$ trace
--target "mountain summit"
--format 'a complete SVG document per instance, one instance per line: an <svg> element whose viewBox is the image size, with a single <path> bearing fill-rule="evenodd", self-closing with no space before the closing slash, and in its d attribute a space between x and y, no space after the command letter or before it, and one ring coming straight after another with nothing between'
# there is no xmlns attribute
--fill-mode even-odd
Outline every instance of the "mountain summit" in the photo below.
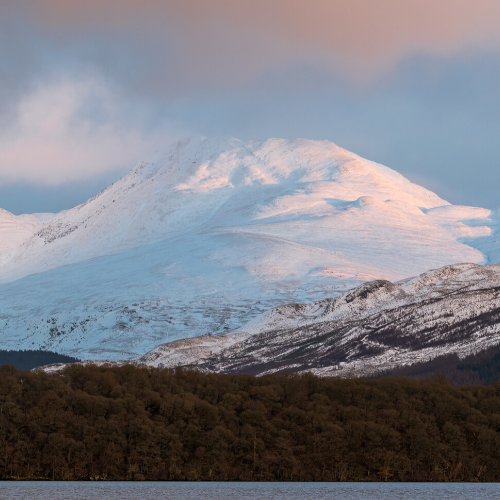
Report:
<svg viewBox="0 0 500 500"><path fill-rule="evenodd" d="M327 141L269 139L244 143L236 139L194 139L182 141L139 164L130 173L82 205L49 218L29 220L12 238L12 215L0 214L0 238L11 243L0 247L0 294L4 345L13 348L45 347L83 358L116 359L137 356L163 342L203 334L233 330L260 313L285 303L328 298L371 279L397 281L438 267L461 262L485 263L499 261L495 243L497 213L481 208L454 206L388 168L364 159Z"/></svg>
<svg viewBox="0 0 500 500"><path fill-rule="evenodd" d="M274 139L244 143L236 139L199 140L184 140L143 162L121 179L82 205L57 215L43 227L32 223L32 234L25 230L23 234L33 237L15 240L22 243L17 252L12 252L13 267L18 269L14 277L132 248L191 231L219 227L253 226L251 230L287 222L322 220L321 227L328 227L333 221L325 220L350 211L364 213L379 211L388 218L404 218L408 212L421 216L420 208L428 209L449 204L431 192L412 183L391 169L363 159L327 141L293 140ZM343 226L343 221L336 221L336 226Z"/></svg>

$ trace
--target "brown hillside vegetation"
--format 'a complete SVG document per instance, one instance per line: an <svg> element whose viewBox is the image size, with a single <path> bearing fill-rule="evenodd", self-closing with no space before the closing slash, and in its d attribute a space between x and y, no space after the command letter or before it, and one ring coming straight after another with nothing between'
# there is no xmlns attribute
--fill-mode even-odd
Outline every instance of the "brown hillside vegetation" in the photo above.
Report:
<svg viewBox="0 0 500 500"><path fill-rule="evenodd" d="M409 378L359 379L320 378L307 374L262 376L204 374L189 370L156 369L130 366L106 367L70 365L60 374L21 372L10 366L0 367L0 478L202 480L455 481L500 481L500 382L487 385L453 387L443 379L423 381Z"/></svg>

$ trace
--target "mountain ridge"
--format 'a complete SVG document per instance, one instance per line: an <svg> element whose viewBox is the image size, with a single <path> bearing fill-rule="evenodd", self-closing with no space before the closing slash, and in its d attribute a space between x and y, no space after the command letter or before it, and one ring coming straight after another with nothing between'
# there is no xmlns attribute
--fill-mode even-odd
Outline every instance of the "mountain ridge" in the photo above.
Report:
<svg viewBox="0 0 500 500"><path fill-rule="evenodd" d="M201 370L228 373L242 372L260 375L287 370L297 372L309 371L318 375L358 375L371 376L406 365L411 365L446 355L455 354L462 358L500 344L500 264L485 266L470 264L460 264L429 271L419 276L396 283L380 280L365 283L337 297L306 304L290 304L279 307L255 319L227 336L193 338L161 345L135 361L152 366L195 366Z"/></svg>
<svg viewBox="0 0 500 500"><path fill-rule="evenodd" d="M397 282L428 270L462 262L500 262L497 238L499 219L496 211L474 207L454 206L387 167L368 161L327 141L272 139L245 143L233 138L185 140L152 156L149 160L139 163L131 172L80 206L46 218L27 239L0 253L0 331L5 346L11 348L45 348L86 359L134 359L162 343L205 334L220 334L235 330L261 314L285 303L312 302L338 295L366 281L381 280Z"/></svg>

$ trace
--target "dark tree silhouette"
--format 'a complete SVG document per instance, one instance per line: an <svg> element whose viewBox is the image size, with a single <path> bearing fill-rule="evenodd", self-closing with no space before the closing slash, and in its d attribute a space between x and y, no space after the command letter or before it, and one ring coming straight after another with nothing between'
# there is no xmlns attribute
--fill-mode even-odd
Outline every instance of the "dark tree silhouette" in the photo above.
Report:
<svg viewBox="0 0 500 500"><path fill-rule="evenodd" d="M22 370L30 370L45 365L57 363L72 363L80 361L78 358L59 354L51 351L37 350L0 350L0 365L10 364L16 366L17 369Z"/></svg>

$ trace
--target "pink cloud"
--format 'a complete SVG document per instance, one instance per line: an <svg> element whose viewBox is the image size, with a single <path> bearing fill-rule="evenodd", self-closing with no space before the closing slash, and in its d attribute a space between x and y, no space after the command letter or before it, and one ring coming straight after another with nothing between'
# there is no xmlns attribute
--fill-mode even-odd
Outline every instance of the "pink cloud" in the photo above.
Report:
<svg viewBox="0 0 500 500"><path fill-rule="evenodd" d="M251 73L287 58L316 51L324 61L348 66L367 65L376 72L378 68L385 68L407 53L424 50L442 53L457 50L468 44L500 44L500 2L495 0L221 0L76 0L30 0L30 8L37 18L46 28L58 31L98 29L129 32L160 39L163 33L176 26L180 34L179 45L190 54L188 64L202 65L207 59L216 61L215 68L219 67L224 58L236 59L234 53L240 51L243 59L238 66L245 73Z"/></svg>
<svg viewBox="0 0 500 500"><path fill-rule="evenodd" d="M127 171L138 161L151 155L157 148L174 140L178 137L165 128L146 135L139 124L125 126L119 112L124 104L116 99L112 91L104 82L91 79L77 81L64 79L43 84L22 98L17 105L14 118L7 128L0 129L0 184L23 181L33 182L46 185L58 185L62 183L90 179L106 172ZM108 116L106 121L100 122L79 116L89 96L93 96Z"/></svg>

